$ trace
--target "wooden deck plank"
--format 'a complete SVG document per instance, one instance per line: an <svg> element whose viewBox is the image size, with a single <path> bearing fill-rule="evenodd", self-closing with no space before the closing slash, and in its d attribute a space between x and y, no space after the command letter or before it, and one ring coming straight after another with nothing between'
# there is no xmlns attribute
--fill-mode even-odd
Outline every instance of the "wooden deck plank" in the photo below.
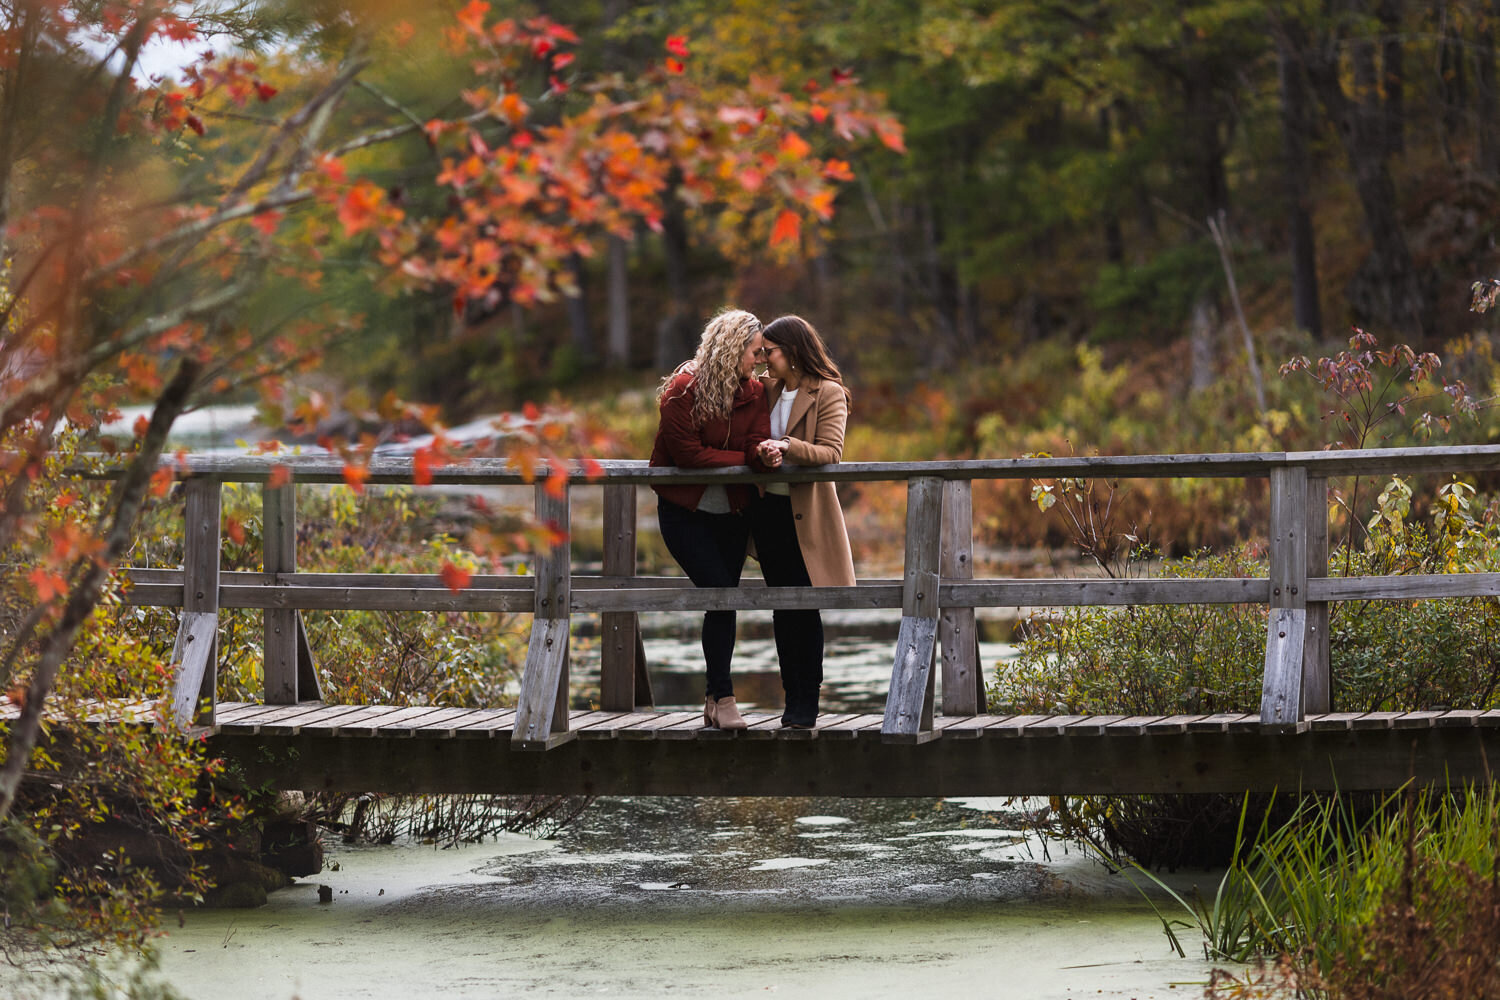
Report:
<svg viewBox="0 0 1500 1000"><path fill-rule="evenodd" d="M619 733L629 727L654 717L659 713L653 712L622 712L613 714L613 718L604 718L579 731L579 739L616 739Z"/></svg>
<svg viewBox="0 0 1500 1000"><path fill-rule="evenodd" d="M739 738L752 740L775 739L781 716L779 712L742 712L748 727L739 733Z"/></svg>
<svg viewBox="0 0 1500 1000"><path fill-rule="evenodd" d="M1082 722L1088 716L1080 715L1054 715L1026 726L1021 730L1021 734L1026 737L1054 737L1063 735L1068 728L1076 723Z"/></svg>
<svg viewBox="0 0 1500 1000"><path fill-rule="evenodd" d="M399 737L413 737L420 735L426 738L451 738L452 727L451 723L458 719L467 717L474 709L464 708L433 706L427 714L399 721L395 727L388 730L383 724L377 735L389 735Z"/></svg>
<svg viewBox="0 0 1500 1000"><path fill-rule="evenodd" d="M457 730L463 726L476 722L483 718L483 714L492 710L481 709L470 707L452 707L441 710L441 714L422 719L412 731L414 738L451 739L456 737Z"/></svg>
<svg viewBox="0 0 1500 1000"><path fill-rule="evenodd" d="M1424 729L1433 728L1437 718L1444 714L1442 711L1425 710L1401 713L1393 721L1393 729Z"/></svg>
<svg viewBox="0 0 1500 1000"><path fill-rule="evenodd" d="M268 736L294 735L301 732L304 726L314 721L325 722L358 709L357 705L325 705L318 702L318 706L302 712L288 712L269 720L255 720L253 724L260 734Z"/></svg>
<svg viewBox="0 0 1500 1000"><path fill-rule="evenodd" d="M1124 715L1089 715L1068 727L1068 734L1084 736L1104 736L1109 726L1126 718Z"/></svg>
<svg viewBox="0 0 1500 1000"><path fill-rule="evenodd" d="M483 716L475 721L454 729L454 739L478 739L507 738L513 729L514 721L516 713L515 709L486 709Z"/></svg>
<svg viewBox="0 0 1500 1000"><path fill-rule="evenodd" d="M403 722L429 714L437 710L435 706L410 706L398 707L386 706L383 711L373 716L356 720L346 720L339 725L341 735L352 737L393 736L404 735L400 731Z"/></svg>
<svg viewBox="0 0 1500 1000"><path fill-rule="evenodd" d="M635 722L631 725L618 731L617 738L629 740L658 739L657 729L689 721L697 717L701 722L702 710L692 710L664 713L639 713Z"/></svg>
<svg viewBox="0 0 1500 1000"><path fill-rule="evenodd" d="M578 732L579 738L593 738L614 739L614 730L602 729L597 733L590 735L588 731L628 713L624 713L613 711L596 710L592 711L575 713L571 715L569 724L570 730Z"/></svg>
<svg viewBox="0 0 1500 1000"><path fill-rule="evenodd" d="M377 718L390 710L390 706L354 706L352 711L341 711L336 714L310 719L301 726L301 735L310 736L333 736L344 735L344 727ZM339 709L347 709L351 706L338 706Z"/></svg>
<svg viewBox="0 0 1500 1000"><path fill-rule="evenodd" d="M1373 730L1384 730L1393 728L1394 720L1404 714L1399 712L1368 712L1352 721L1351 728L1358 731Z"/></svg>
<svg viewBox="0 0 1500 1000"><path fill-rule="evenodd" d="M1044 721L1054 717L1042 715L1016 715L997 719L995 723L982 729L982 738L1012 738L1020 736L1027 726Z"/></svg>
<svg viewBox="0 0 1500 1000"><path fill-rule="evenodd" d="M1216 713L1211 715L1201 717L1189 723L1187 729L1188 733L1222 733L1230 731L1230 725L1258 717L1245 713Z"/></svg>
<svg viewBox="0 0 1500 1000"><path fill-rule="evenodd" d="M981 715L976 715L959 719L945 730L945 738L952 739L976 739L980 738L985 727L992 725L1009 716Z"/></svg>
<svg viewBox="0 0 1500 1000"><path fill-rule="evenodd" d="M840 740L857 738L861 732L873 728L878 731L884 720L883 714L874 714L866 713L856 715L846 720L823 727L820 734L821 738Z"/></svg>
<svg viewBox="0 0 1500 1000"><path fill-rule="evenodd" d="M298 713L294 718L282 720L269 729L258 720L262 712L241 712L227 719L217 713L215 719L215 729L219 732L238 735L288 735L300 732L302 725L314 722L320 723L358 710L364 706L352 705L320 705L304 712Z"/></svg>
<svg viewBox="0 0 1500 1000"><path fill-rule="evenodd" d="M395 715L379 720L379 724L371 735L380 737L411 738L425 722L453 713L452 709L439 706L413 706L400 715Z"/></svg>
<svg viewBox="0 0 1500 1000"><path fill-rule="evenodd" d="M1131 736L1145 735L1147 725L1163 717L1153 715L1149 716L1133 715L1110 724L1106 729L1106 734L1112 736L1126 735Z"/></svg>
<svg viewBox="0 0 1500 1000"><path fill-rule="evenodd" d="M1173 735L1185 733L1189 724L1204 717L1200 714L1177 714L1158 719L1146 724L1145 729L1146 735L1150 736Z"/></svg>
<svg viewBox="0 0 1500 1000"><path fill-rule="evenodd" d="M1484 713L1482 710L1451 710L1446 712L1435 721L1435 725L1439 728L1477 728Z"/></svg>
<svg viewBox="0 0 1500 1000"><path fill-rule="evenodd" d="M1315 732L1346 731L1351 731L1355 721L1366 713L1349 712L1347 713L1327 713L1319 715L1310 716L1308 720L1311 730Z"/></svg>

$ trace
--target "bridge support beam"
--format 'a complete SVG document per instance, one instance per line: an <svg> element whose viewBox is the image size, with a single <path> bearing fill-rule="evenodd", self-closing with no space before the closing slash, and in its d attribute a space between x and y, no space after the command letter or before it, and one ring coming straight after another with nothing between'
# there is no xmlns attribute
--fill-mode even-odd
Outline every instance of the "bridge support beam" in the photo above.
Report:
<svg viewBox="0 0 1500 1000"><path fill-rule="evenodd" d="M565 483L559 496L554 496L545 484L536 486L536 517L540 523L551 526L561 534L561 541L534 559L536 578L534 616L511 743L513 750L548 750L576 736L569 731L568 693L569 685L570 573L570 519L569 488Z"/></svg>
<svg viewBox="0 0 1500 1000"><path fill-rule="evenodd" d="M601 647L601 709L607 711L627 711L652 707L654 703L639 625L639 617L637 612L601 612L600 617ZM612 577L635 577L637 569L637 502L636 487L632 485L604 485L603 574Z"/></svg>
<svg viewBox="0 0 1500 1000"><path fill-rule="evenodd" d="M939 632L942 661L942 714L968 716L983 714L986 706L984 680L979 656L976 613L973 607L945 607L941 609ZM949 480L944 482L941 521L940 575L943 580L971 580L973 576L972 482L968 480Z"/></svg>
<svg viewBox="0 0 1500 1000"><path fill-rule="evenodd" d="M301 611L295 608L269 608L264 613L263 660L264 697L267 704L293 704L303 700L321 700L322 694L317 672ZM263 570L269 575L296 573L296 488L292 483L274 487L267 485L262 489L263 523Z"/></svg>
<svg viewBox="0 0 1500 1000"><path fill-rule="evenodd" d="M1307 583L1309 560L1309 485L1305 467L1289 466L1270 470L1270 599L1261 709L1261 725L1275 729L1299 729L1305 727L1304 664L1308 624ZM1318 508L1326 523L1326 507Z"/></svg>
<svg viewBox="0 0 1500 1000"><path fill-rule="evenodd" d="M190 479L184 483L185 503L184 583L182 613L170 663L169 714L179 726L187 727L195 723L209 725L213 724L216 689L217 629L221 535L221 486L217 481Z"/></svg>
<svg viewBox="0 0 1500 1000"><path fill-rule="evenodd" d="M894 745L878 739L577 739L546 753L524 753L493 739L460 739L213 735L209 752L235 762L248 784L300 790L445 794L689 795L886 797L984 795L1217 793L1391 790L1411 779L1420 786L1449 787L1467 781L1487 781L1491 761L1500 760L1500 726L1444 729L1283 733L1274 731L1150 736L1084 735L1011 739L938 739L919 746Z"/></svg>
<svg viewBox="0 0 1500 1000"><path fill-rule="evenodd" d="M902 616L882 729L883 738L891 742L920 743L933 738L933 664L938 632L939 551L943 505L943 480L936 477L914 477L908 483L906 539Z"/></svg>

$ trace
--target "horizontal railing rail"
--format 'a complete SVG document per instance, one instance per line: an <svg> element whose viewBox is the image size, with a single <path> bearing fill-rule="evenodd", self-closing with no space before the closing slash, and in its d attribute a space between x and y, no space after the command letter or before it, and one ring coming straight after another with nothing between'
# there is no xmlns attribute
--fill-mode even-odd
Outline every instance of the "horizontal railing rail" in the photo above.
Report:
<svg viewBox="0 0 1500 1000"><path fill-rule="evenodd" d="M265 701L271 705L319 697L318 678L301 611L384 610L528 613L534 616L513 741L519 747L545 749L567 739L568 626L572 614L598 613L602 624L601 708L623 712L651 701L637 617L642 613L718 610L826 609L902 609L883 732L891 740L921 742L932 735L937 651L942 649L942 713L975 715L985 708L974 614L976 608L1262 603L1269 608L1261 710L1263 727L1298 730L1307 714L1330 710L1328 608L1329 602L1500 596L1500 573L1327 578L1327 482L1336 477L1500 471L1500 445L1327 452L1125 456L860 463L755 472L746 467L687 471L622 460L591 464L595 477L570 464L571 484L555 495L543 486L551 471L544 465L524 473L501 459L477 459L423 473L423 486L448 487L531 486L540 517L568 530L572 489L603 486L605 561L601 575L574 574L567 544L537 556L531 576L475 575L464 590L450 590L435 575L297 572L294 486L344 483L347 463L335 457L190 455L162 462L182 479L187 493L185 561L181 569L130 568L132 604L182 608L170 698L179 719L212 718L217 615L222 608L260 609L265 613ZM1269 574L1257 578L973 579L971 483L976 480L1089 478L1264 478L1270 483ZM683 578L636 574L636 489L654 484L772 482L907 482L908 492L904 571L900 579L864 579L852 587L772 588L750 581L740 588L694 588ZM263 572L219 572L220 486L230 482L262 484L265 516ZM367 485L416 485L412 459L382 456L371 460L362 478ZM115 474L108 461L93 461L84 474L103 479Z"/></svg>

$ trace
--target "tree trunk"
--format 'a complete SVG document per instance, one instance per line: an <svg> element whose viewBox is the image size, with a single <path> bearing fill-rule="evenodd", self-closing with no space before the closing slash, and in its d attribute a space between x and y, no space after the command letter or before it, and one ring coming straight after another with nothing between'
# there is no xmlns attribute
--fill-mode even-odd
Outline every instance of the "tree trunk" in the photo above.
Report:
<svg viewBox="0 0 1500 1000"><path fill-rule="evenodd" d="M655 368L664 371L670 370L692 355L696 346L692 337L693 318L691 306L686 297L687 281L688 234L681 203L674 194L669 196L667 210L664 216L662 236L668 292L668 307L657 329L655 352Z"/></svg>
<svg viewBox="0 0 1500 1000"><path fill-rule="evenodd" d="M575 294L565 296L571 335L571 344L579 360L586 363L592 360L596 355L586 296L586 272L581 255L575 252L569 256L568 265L575 287Z"/></svg>
<svg viewBox="0 0 1500 1000"><path fill-rule="evenodd" d="M1291 256L1294 321L1298 328L1319 338L1322 334L1314 233L1310 209L1311 199L1308 182L1312 169L1308 140L1310 126L1304 79L1283 45L1277 45L1284 155L1283 172L1287 200Z"/></svg>
<svg viewBox="0 0 1500 1000"><path fill-rule="evenodd" d="M1382 100L1386 146L1389 155L1398 156L1404 152L1404 45L1401 32L1401 18L1402 4L1396 0L1380 0L1376 14L1382 27L1380 93Z"/></svg>
<svg viewBox="0 0 1500 1000"><path fill-rule="evenodd" d="M608 239L607 268L608 316L606 355L610 363L629 368L632 362L628 290L628 244L620 237L612 235Z"/></svg>
<svg viewBox="0 0 1500 1000"><path fill-rule="evenodd" d="M1390 149L1384 105L1375 84L1372 42L1354 46L1354 78L1357 90L1354 98L1344 91L1336 56L1323 55L1337 50L1329 45L1310 46L1301 25L1283 21L1276 25L1290 49L1299 55L1311 90L1316 95L1336 128L1349 164L1371 243L1370 252L1349 285L1348 296L1359 322L1387 327L1398 336L1420 339L1427 325L1428 301L1414 267L1400 219L1395 186L1389 166Z"/></svg>
<svg viewBox="0 0 1500 1000"><path fill-rule="evenodd" d="M1212 387L1217 379L1217 357L1218 309L1213 295L1205 293L1194 301L1190 314L1190 342L1191 348L1190 391L1195 394Z"/></svg>
<svg viewBox="0 0 1500 1000"><path fill-rule="evenodd" d="M1493 2L1486 2L1483 6L1483 22L1486 26L1479 35L1476 46L1476 121L1478 157L1478 168L1483 177L1493 179L1500 175L1500 136L1497 132L1496 67L1494 22L1499 12Z"/></svg>

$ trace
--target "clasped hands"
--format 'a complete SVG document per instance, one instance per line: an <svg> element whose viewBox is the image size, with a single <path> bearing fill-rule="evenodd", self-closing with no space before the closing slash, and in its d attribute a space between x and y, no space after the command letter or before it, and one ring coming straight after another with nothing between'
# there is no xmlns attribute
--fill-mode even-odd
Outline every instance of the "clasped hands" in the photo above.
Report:
<svg viewBox="0 0 1500 1000"><path fill-rule="evenodd" d="M761 442L757 447L757 453L759 458L767 467L774 468L780 467L783 463L784 456L789 444L785 441L778 439L768 439Z"/></svg>

